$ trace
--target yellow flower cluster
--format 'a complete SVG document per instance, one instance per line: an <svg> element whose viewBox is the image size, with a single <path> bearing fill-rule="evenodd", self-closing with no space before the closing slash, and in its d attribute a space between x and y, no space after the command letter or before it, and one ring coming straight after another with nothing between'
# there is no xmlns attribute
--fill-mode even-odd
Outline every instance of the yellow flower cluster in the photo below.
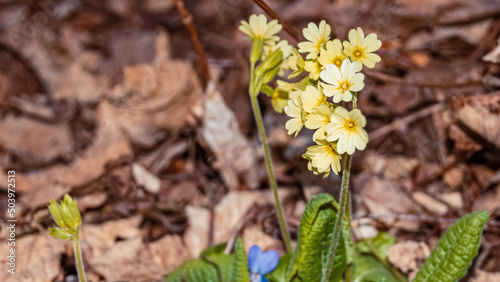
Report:
<svg viewBox="0 0 500 282"><path fill-rule="evenodd" d="M274 34L281 30L281 26L273 21L268 23L263 15L258 16L252 15L249 22L243 22L239 29L252 38L262 40L264 44L262 55L262 61L274 50L281 50L283 55L276 74L282 77L287 71L291 71L287 79L292 79L306 72L307 76L298 82L286 82L282 80L277 80L277 87L273 88L267 84L261 86L260 91L269 95L274 109L278 112L284 112L291 118L285 125L289 135L296 135L305 127L314 131L313 140L316 144L308 148L303 157L309 161L308 168L316 174L323 174L327 177L332 170L336 175L341 169L340 161L343 153L351 155L357 150L364 150L368 141L368 136L364 128L366 124L366 119L357 107L357 93L364 88L364 75L360 72L364 66L368 68L374 68L376 63L380 62L381 58L375 53L382 45L376 34L370 34L366 36L361 28L350 30L347 41L342 42L338 39L330 40L331 28L324 20L318 25L311 23L302 31L306 41L298 43L298 50ZM352 103L352 108L349 112L347 103ZM304 59L301 54L306 54Z"/></svg>

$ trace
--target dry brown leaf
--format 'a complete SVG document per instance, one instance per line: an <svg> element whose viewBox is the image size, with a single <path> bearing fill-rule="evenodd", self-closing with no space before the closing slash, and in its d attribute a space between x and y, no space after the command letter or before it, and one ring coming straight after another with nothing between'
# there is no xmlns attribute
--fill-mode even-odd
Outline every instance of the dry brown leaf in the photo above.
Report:
<svg viewBox="0 0 500 282"><path fill-rule="evenodd" d="M18 175L18 180L24 184L19 187L19 191L25 192L21 199L27 206L36 207L45 203L52 199L56 199L60 197L71 188L79 186L89 182L97 178L104 172L104 168L107 163L118 160L122 158L128 158L132 155L132 151L127 140L116 124L116 118L113 113L112 107L106 102L102 102L98 110L98 126L96 136L92 145L69 166L63 165L57 165L41 171L32 172Z"/></svg>
<svg viewBox="0 0 500 282"><path fill-rule="evenodd" d="M420 265L430 254L430 250L428 246L424 242L408 241L400 242L392 246L387 252L388 258L391 263L405 273L413 272L413 271L417 270Z"/></svg>
<svg viewBox="0 0 500 282"><path fill-rule="evenodd" d="M448 208L446 205L425 193L418 191L417 191L412 194L413 199L427 210L432 212L438 215L443 215L447 213L448 212Z"/></svg>
<svg viewBox="0 0 500 282"><path fill-rule="evenodd" d="M488 192L484 194L478 199L474 202L474 210L480 211L484 210L488 211L492 213L500 208L500 185L497 185L493 190Z"/></svg>
<svg viewBox="0 0 500 282"><path fill-rule="evenodd" d="M118 91L131 94L131 98L123 102L121 106L115 108L121 126L134 144L146 148L150 148L165 137L165 129L176 129L185 125L195 103L201 93L201 87L195 71L190 63L178 60L169 60L167 54L163 54L168 45L166 32L160 31L156 39L158 59L155 63L129 66L124 68L124 89Z"/></svg>
<svg viewBox="0 0 500 282"><path fill-rule="evenodd" d="M482 150L483 146L482 145L471 138L465 133L456 125L452 124L450 127L449 132L449 137L455 142L454 146L459 150L468 151L478 151Z"/></svg>
<svg viewBox="0 0 500 282"><path fill-rule="evenodd" d="M409 213L415 209L415 205L413 201L394 184L390 181L386 180L382 180L372 176L365 189L362 190L361 195L362 202L368 207L370 213L377 215L404 214Z"/></svg>
<svg viewBox="0 0 500 282"><path fill-rule="evenodd" d="M134 178L136 183L140 186L141 186L147 191L154 194L158 193L160 190L161 184L161 180L155 175L150 172L140 165L136 163L135 163L133 164L132 165L132 174Z"/></svg>
<svg viewBox="0 0 500 282"><path fill-rule="evenodd" d="M463 197L462 199L462 194L458 192L452 192L450 193L445 193L438 195L438 198L452 207L456 209L460 210L463 208L464 204Z"/></svg>
<svg viewBox="0 0 500 282"><path fill-rule="evenodd" d="M466 171L467 167L464 165L457 165L444 173L443 178L444 182L447 184L454 190L458 189L463 183L464 178L464 174Z"/></svg>
<svg viewBox="0 0 500 282"><path fill-rule="evenodd" d="M282 255L286 254L286 251L284 250L282 241L272 237L263 232L261 226L255 225L244 229L242 239L243 237L244 246L248 254L250 247L255 244L262 248L263 251L272 250L276 250Z"/></svg>
<svg viewBox="0 0 500 282"><path fill-rule="evenodd" d="M5 243L0 244L0 251L3 255L1 256L0 261L5 270L0 273L0 281L12 281L35 282L47 282L54 281L56 277L61 271L61 257L65 249L65 244L72 244L69 242L63 242L53 238L46 233L42 234L28 235L16 239L16 272L15 276L7 272L7 265L10 246Z"/></svg>
<svg viewBox="0 0 500 282"><path fill-rule="evenodd" d="M457 114L460 121L471 130L483 138L491 144L500 149L500 116L490 113L487 108L481 107L473 107L466 104Z"/></svg>
<svg viewBox="0 0 500 282"><path fill-rule="evenodd" d="M215 153L217 160L214 165L221 170L224 179L230 190L236 190L239 186L239 178L243 178L248 188L252 189L256 188L258 184L258 180L256 168L257 164L256 155L256 151L251 146L245 136L241 133L234 113L228 108L219 92L212 89L211 91L207 91L207 95L205 99L205 107L204 124L202 134L210 148Z"/></svg>
<svg viewBox="0 0 500 282"><path fill-rule="evenodd" d="M164 274L169 272L186 260L191 258L186 248L178 235L168 235L158 240L148 244L144 243L141 237L141 233L138 227L142 219L140 215L129 218L120 220L112 221L97 225L85 225L82 229L82 249L85 257L88 261L92 268L102 275L107 281L124 280L135 281L160 278Z"/></svg>
<svg viewBox="0 0 500 282"><path fill-rule="evenodd" d="M33 158L40 161L47 162L57 157L69 154L72 150L72 140L69 128L66 124L56 125L42 123L23 117L15 117L11 115L0 121L0 144L15 154L29 159Z"/></svg>
<svg viewBox="0 0 500 282"><path fill-rule="evenodd" d="M210 218L210 211L207 209L198 207L190 206L186 206L185 210L187 218L188 218L189 226L184 235L184 240L189 251L192 257L198 257L201 253L208 245L209 224Z"/></svg>
<svg viewBox="0 0 500 282"><path fill-rule="evenodd" d="M476 276L470 281L475 282L487 282L500 281L500 272L495 272L495 273L483 271L479 269L476 272Z"/></svg>
<svg viewBox="0 0 500 282"><path fill-rule="evenodd" d="M88 260L93 269L102 275L106 281L115 281L119 280L134 281L142 281L152 279L159 279L165 274L173 270L184 261L191 258L184 247L180 237L177 235L167 235L159 240L149 244L144 244L142 238L137 237L117 242L100 256Z"/></svg>
<svg viewBox="0 0 500 282"><path fill-rule="evenodd" d="M274 199L271 191L231 191L224 197L214 209L214 244L218 244L223 242L227 242L235 228L241 223L245 214L250 207L255 204L274 204ZM210 214L209 209L187 206L186 211L190 225L184 235L184 240L193 257L198 257L202 250L207 247ZM293 190L287 189L279 189L278 194L282 200L291 194Z"/></svg>
<svg viewBox="0 0 500 282"><path fill-rule="evenodd" d="M388 179L392 179L407 178L412 174L419 164L418 160L414 158L398 157L384 157L380 155L376 154L370 154L364 164L366 170L373 172L373 173L381 175Z"/></svg>

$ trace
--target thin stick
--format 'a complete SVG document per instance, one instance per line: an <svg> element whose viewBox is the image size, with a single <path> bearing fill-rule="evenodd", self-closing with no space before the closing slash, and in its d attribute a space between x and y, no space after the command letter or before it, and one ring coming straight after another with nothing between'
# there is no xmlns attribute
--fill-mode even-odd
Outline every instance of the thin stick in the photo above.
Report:
<svg viewBox="0 0 500 282"><path fill-rule="evenodd" d="M377 71L367 69L363 69L363 73L367 76L372 78L376 80L387 82L400 84L409 85L420 87L435 88L454 88L467 87L477 85L482 85L482 80L476 80L463 83L449 84L435 84L415 82L408 81L402 78L397 77Z"/></svg>
<svg viewBox="0 0 500 282"><path fill-rule="evenodd" d="M253 0L253 2L259 6L267 15L274 19L278 20L278 22L280 22L283 27L283 28L292 38L298 42L302 41L301 38L300 34L287 22L281 19L263 0Z"/></svg>
<svg viewBox="0 0 500 282"><path fill-rule="evenodd" d="M207 58L202 45L201 44L196 30L193 23L192 16L186 8L182 0L173 0L173 1L181 15L183 23L188 30L190 34L191 40L195 48L195 51L199 59L202 73L206 82L210 82L210 75Z"/></svg>
<svg viewBox="0 0 500 282"><path fill-rule="evenodd" d="M369 134L369 139L372 140L377 139L397 130L403 130L411 123L441 110L443 109L443 104L439 103L412 114L403 118L395 120L391 123L380 128L374 131Z"/></svg>

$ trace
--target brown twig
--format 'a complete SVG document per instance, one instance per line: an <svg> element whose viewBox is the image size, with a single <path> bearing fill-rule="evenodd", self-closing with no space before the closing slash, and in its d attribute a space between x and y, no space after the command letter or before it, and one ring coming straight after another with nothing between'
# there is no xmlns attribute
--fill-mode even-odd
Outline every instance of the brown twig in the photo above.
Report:
<svg viewBox="0 0 500 282"><path fill-rule="evenodd" d="M263 0L253 0L253 2L259 6L267 15L274 19L278 20L278 22L280 22L283 27L283 28L292 38L298 42L302 41L301 38L300 34L287 22L281 19Z"/></svg>
<svg viewBox="0 0 500 282"><path fill-rule="evenodd" d="M377 139L397 130L404 130L410 123L439 111L443 109L443 104L439 103L412 114L403 118L398 119L389 124L382 127L370 133L369 136L370 139Z"/></svg>
<svg viewBox="0 0 500 282"><path fill-rule="evenodd" d="M435 84L415 82L406 81L405 79L393 76L380 72L367 69L363 69L363 73L367 76L377 80L387 82L401 84L410 85L419 87L436 88L456 88L472 86L477 85L481 85L483 81L477 80L471 81L463 83L449 84Z"/></svg>
<svg viewBox="0 0 500 282"><path fill-rule="evenodd" d="M188 30L190 34L191 39L195 48L195 51L199 59L202 73L204 77L206 83L210 81L210 75L207 58L202 45L201 44L196 30L193 23L192 16L186 8L182 0L173 0L173 1L181 15L183 23Z"/></svg>

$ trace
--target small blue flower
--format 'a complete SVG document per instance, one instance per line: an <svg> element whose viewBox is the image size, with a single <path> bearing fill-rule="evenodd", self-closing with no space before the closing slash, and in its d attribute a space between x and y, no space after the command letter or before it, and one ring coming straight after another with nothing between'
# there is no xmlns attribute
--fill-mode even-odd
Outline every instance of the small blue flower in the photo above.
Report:
<svg viewBox="0 0 500 282"><path fill-rule="evenodd" d="M277 251L273 250L268 251L264 253L258 245L254 245L249 249L248 260L248 264L250 272L250 282L269 282L264 276L274 270L278 264L279 260L279 255Z"/></svg>

